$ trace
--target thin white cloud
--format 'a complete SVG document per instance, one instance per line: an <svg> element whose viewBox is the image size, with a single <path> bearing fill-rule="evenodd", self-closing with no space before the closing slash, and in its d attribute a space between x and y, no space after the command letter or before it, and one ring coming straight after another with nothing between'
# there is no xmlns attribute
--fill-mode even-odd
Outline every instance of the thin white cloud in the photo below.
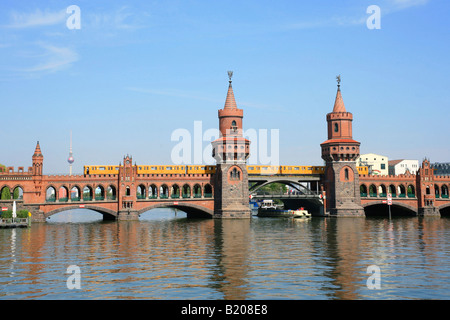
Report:
<svg viewBox="0 0 450 320"><path fill-rule="evenodd" d="M321 28L325 27L348 26L352 26L365 25L367 20L366 8L362 8L360 16L345 16L343 15L330 17L313 21L304 21L296 23L291 23L284 26L284 29L292 29L296 30ZM377 4L380 8L383 16L405 10L413 7L427 5L432 0L381 0L381 2Z"/></svg>
<svg viewBox="0 0 450 320"><path fill-rule="evenodd" d="M220 103L217 100L194 94L193 94L189 92L185 92L178 90L168 89L170 90L161 90L149 89L134 87L127 87L126 90L142 93L156 95L161 95L174 97L179 98L183 98L199 100L208 101L216 103Z"/></svg>
<svg viewBox="0 0 450 320"><path fill-rule="evenodd" d="M42 11L39 9L37 9L33 12L29 13L25 13L13 12L10 14L11 18L11 23L4 27L11 28L16 28L18 29L34 27L55 25L61 23L62 25L67 18L65 10L55 11L57 12L46 11Z"/></svg>
<svg viewBox="0 0 450 320"><path fill-rule="evenodd" d="M391 7L387 9L396 10L403 10L411 7L423 5L427 4L430 0L387 0L387 5Z"/></svg>
<svg viewBox="0 0 450 320"><path fill-rule="evenodd" d="M127 87L126 90L136 92L155 95L160 95L174 97L178 98L199 100L211 102L219 106L225 102L225 97L224 95L223 100L215 99L210 98L193 93L170 89L168 90L161 90L149 89L134 87ZM279 106L267 105L259 103L246 102L242 102L238 103L238 107L246 107L254 109L272 110L277 109L285 109Z"/></svg>
<svg viewBox="0 0 450 320"><path fill-rule="evenodd" d="M141 12L137 13L132 11L129 7L125 6L110 12L90 13L87 15L86 22L90 28L100 28L104 30L133 30L140 29L146 27L143 22L143 18L145 18L146 14Z"/></svg>
<svg viewBox="0 0 450 320"><path fill-rule="evenodd" d="M40 45L44 50L44 54L41 56L44 61L37 64L29 68L22 69L21 71L29 73L50 72L55 72L65 68L71 65L75 62L79 60L79 56L76 52L69 48L65 47L59 47L51 45Z"/></svg>

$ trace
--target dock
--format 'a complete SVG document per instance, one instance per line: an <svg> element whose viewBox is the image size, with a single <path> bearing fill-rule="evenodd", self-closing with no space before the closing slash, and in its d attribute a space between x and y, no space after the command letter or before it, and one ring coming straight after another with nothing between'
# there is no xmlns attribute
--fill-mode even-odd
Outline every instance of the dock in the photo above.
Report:
<svg viewBox="0 0 450 320"><path fill-rule="evenodd" d="M25 227L25 228L30 226L30 222L31 222L30 218L8 218L4 219L0 219L0 228L21 228Z"/></svg>

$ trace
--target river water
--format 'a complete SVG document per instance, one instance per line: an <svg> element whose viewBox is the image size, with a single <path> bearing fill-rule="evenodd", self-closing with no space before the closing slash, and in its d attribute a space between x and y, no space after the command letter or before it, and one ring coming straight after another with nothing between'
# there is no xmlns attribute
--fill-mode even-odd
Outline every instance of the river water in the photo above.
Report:
<svg viewBox="0 0 450 320"><path fill-rule="evenodd" d="M46 223L36 224L24 229L0 229L0 299L98 299L233 300L374 299L450 299L450 218L343 218L339 219L319 218L300 220L265 218L254 218L250 220L192 220L169 209L155 209L142 215L140 221L132 222L101 221L101 215L85 210L62 213L54 216ZM78 267L78 273L67 273L70 266ZM79 284L79 288L69 289L70 285Z"/></svg>

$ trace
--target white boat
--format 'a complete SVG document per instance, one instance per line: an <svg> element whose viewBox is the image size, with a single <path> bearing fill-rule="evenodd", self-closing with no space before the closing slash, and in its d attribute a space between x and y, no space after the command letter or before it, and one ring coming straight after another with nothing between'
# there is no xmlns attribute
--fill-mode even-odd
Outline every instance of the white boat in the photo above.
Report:
<svg viewBox="0 0 450 320"><path fill-rule="evenodd" d="M296 210L284 210L280 209L277 205L273 203L273 200L264 200L259 209L257 216L262 217L277 217L300 218L308 218L312 216L308 211L303 208L300 208Z"/></svg>

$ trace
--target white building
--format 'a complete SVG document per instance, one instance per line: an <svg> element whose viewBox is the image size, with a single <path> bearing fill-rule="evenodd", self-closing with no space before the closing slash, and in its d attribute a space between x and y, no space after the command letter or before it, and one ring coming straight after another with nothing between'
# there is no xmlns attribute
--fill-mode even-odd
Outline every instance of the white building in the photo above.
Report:
<svg viewBox="0 0 450 320"><path fill-rule="evenodd" d="M389 161L389 174L392 175L397 175L404 174L408 169L411 174L416 174L419 169L419 161L417 160L408 160L403 159L399 160L395 160Z"/></svg>
<svg viewBox="0 0 450 320"><path fill-rule="evenodd" d="M369 169L369 174L374 175L388 175L389 171L388 170L388 157L385 156L372 153L367 153L369 154L361 154L359 158L356 159L356 162L357 166L367 166Z"/></svg>

